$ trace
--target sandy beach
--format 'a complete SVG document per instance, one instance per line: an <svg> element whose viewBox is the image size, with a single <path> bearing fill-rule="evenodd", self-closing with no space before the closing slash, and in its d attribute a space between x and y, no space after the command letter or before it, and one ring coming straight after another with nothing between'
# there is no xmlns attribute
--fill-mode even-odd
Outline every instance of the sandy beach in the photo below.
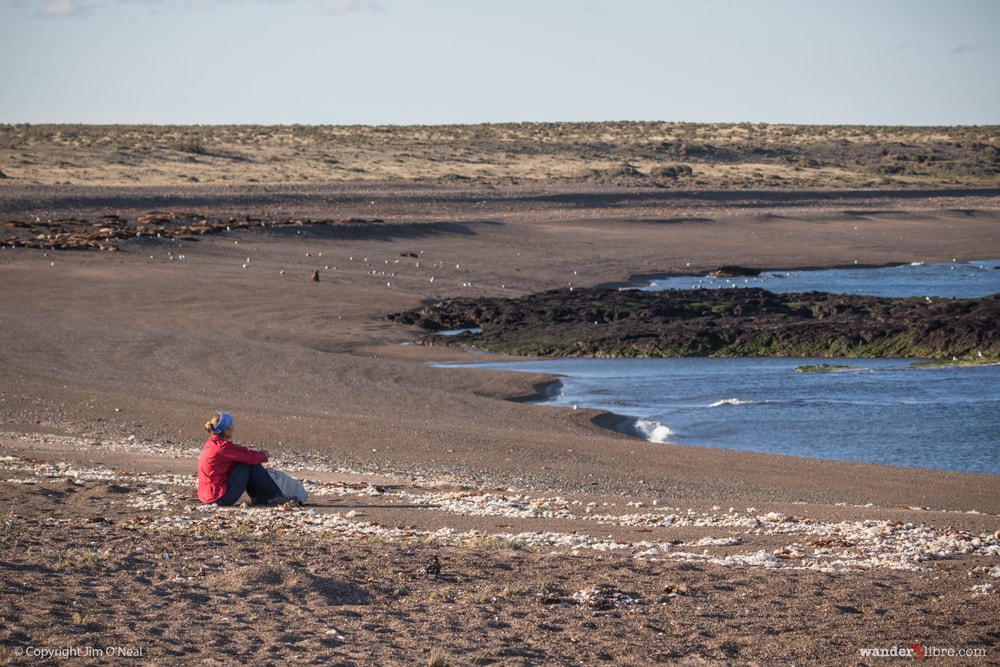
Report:
<svg viewBox="0 0 1000 667"><path fill-rule="evenodd" d="M781 269L1000 258L1000 193L994 190L682 190L543 182L504 186L435 181L423 183L351 182L308 185L69 186L0 185L0 220L134 218L153 212L185 212L216 220L256 219L268 224L201 235L120 240L117 252L0 248L4 304L0 316L0 664L106 663L107 650L150 664L534 665L549 664L884 664L931 649L955 652L948 664L989 664L1000 660L1000 479L993 476L784 457L648 443L601 428L601 413L536 406L523 401L551 377L431 367L429 361L473 358L463 351L411 345L419 330L388 322L386 315L462 294L513 296L557 287L627 284L649 274L700 272L725 264ZM221 408L235 415L237 442L276 453L278 465L306 481L312 495L306 506L282 511L198 506L193 475L206 419Z"/></svg>

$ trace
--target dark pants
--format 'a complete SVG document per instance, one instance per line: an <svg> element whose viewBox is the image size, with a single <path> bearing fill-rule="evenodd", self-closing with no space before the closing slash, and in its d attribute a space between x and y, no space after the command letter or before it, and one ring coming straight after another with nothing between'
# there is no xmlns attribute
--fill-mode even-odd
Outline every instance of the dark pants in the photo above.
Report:
<svg viewBox="0 0 1000 667"><path fill-rule="evenodd" d="M281 495L281 491L261 464L252 465L245 463L238 463L229 476L227 482L227 491L215 504L222 506L234 506L246 490L253 504L265 504L270 500Z"/></svg>

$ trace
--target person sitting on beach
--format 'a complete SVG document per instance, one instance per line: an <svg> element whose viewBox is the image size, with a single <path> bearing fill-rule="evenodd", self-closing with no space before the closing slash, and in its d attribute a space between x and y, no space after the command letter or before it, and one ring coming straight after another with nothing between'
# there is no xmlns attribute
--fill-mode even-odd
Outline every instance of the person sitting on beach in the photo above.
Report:
<svg viewBox="0 0 1000 667"><path fill-rule="evenodd" d="M221 412L216 414L203 426L210 435L201 452L198 465L198 496L202 503L233 506L246 491L254 505L280 505L296 500L282 495L281 491L262 464L270 459L266 450L259 451L235 444L231 440L233 429L233 418L227 413Z"/></svg>

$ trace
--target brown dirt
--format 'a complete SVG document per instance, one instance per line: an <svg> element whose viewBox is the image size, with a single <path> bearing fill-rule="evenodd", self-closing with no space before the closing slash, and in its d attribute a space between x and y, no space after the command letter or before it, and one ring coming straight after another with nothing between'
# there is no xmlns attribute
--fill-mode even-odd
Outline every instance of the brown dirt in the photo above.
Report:
<svg viewBox="0 0 1000 667"><path fill-rule="evenodd" d="M306 218L379 218L382 223L262 228L183 238L128 240L117 253L1 249L0 272L4 293L0 358L1 475L0 490L0 663L48 664L39 650L79 650L82 665L108 662L95 649L141 650L150 664L650 664L878 664L858 650L908 646L986 650L987 657L953 664L987 664L998 652L995 537L1000 485L995 477L655 445L597 428L591 411L562 411L503 399L527 394L546 377L432 368L423 362L466 354L402 345L418 332L387 322L383 316L457 294L520 294L567 285L597 285L657 272L701 271L725 264L778 268L1000 257L1000 202L993 193L794 192L680 193L592 186L532 186L504 192L485 186L341 184L301 188L102 188L2 186L0 204L3 218L136 216L156 210L189 210L213 219L242 214L278 221ZM674 526L584 522L580 508L592 502L621 518L639 508L696 516L779 513L806 517L818 527L883 525L887 538L907 524L984 546L917 562L913 571L858 560L832 571L796 568L822 546L796 534L717 524ZM207 515L192 501L192 458L203 439L200 425L218 408L236 415L238 441L304 463L296 474L339 491L273 517L245 508ZM407 495L433 492L568 499L576 516L503 517L411 507ZM510 538L520 532L594 538L622 549L542 547ZM644 541L667 545L670 558L637 557ZM733 564L740 554L770 554L766 564ZM325 520L346 522L322 532L307 526ZM436 555L441 573L425 572Z"/></svg>

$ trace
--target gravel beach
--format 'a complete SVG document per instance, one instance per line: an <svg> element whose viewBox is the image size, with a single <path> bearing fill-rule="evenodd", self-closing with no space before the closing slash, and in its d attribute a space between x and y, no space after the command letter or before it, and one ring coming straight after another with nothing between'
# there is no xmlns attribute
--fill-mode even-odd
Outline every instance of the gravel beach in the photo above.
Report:
<svg viewBox="0 0 1000 667"><path fill-rule="evenodd" d="M221 223L207 232L114 239L117 251L0 248L0 335L0 664L107 663L109 655L150 664L534 665L543 664L873 664L949 650L949 664L990 664L1000 659L1000 478L991 476L796 458L649 443L602 428L608 416L590 410L559 410L525 403L551 377L432 367L426 362L470 359L464 351L412 345L419 330L390 322L385 316L457 295L519 295L558 287L627 284L649 274L703 272L724 264L783 269L1000 258L1000 194L991 190L794 190L696 191L571 184L505 186L435 183L347 183L306 186L0 186L0 221L73 220L78 229L93 229L104 215L131 221L148 214ZM311 498L299 509L220 508L198 505L193 474L206 419L220 409L235 415L237 443L274 452L276 465L305 481Z"/></svg>

